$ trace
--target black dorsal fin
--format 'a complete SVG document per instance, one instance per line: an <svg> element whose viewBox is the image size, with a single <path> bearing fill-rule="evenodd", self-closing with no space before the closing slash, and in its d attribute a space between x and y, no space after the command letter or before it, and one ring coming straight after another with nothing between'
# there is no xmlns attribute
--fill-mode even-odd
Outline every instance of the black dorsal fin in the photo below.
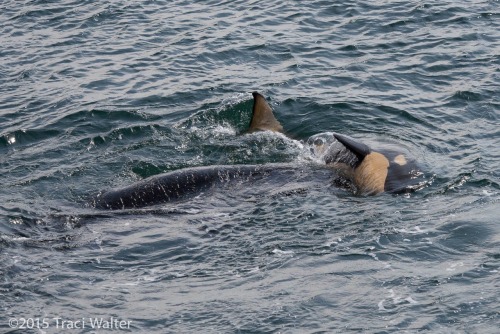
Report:
<svg viewBox="0 0 500 334"><path fill-rule="evenodd" d="M275 117L270 106L262 95L256 92L253 92L254 101L252 118L250 126L249 131L250 132L261 130L268 130L278 132L283 132L283 127Z"/></svg>
<svg viewBox="0 0 500 334"><path fill-rule="evenodd" d="M350 137L338 134L334 134L334 137L341 143L349 150L354 154L355 154L359 161L357 162L359 163L369 154L371 153L371 149L365 144L358 142L351 138Z"/></svg>

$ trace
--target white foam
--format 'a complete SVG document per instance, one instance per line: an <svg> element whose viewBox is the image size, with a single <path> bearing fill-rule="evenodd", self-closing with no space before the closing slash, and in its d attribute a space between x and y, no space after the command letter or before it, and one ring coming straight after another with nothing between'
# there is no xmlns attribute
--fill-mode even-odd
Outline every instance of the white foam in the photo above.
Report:
<svg viewBox="0 0 500 334"><path fill-rule="evenodd" d="M285 251L278 249L275 248L272 252L275 254L280 255L291 255L295 253L292 251Z"/></svg>
<svg viewBox="0 0 500 334"><path fill-rule="evenodd" d="M221 125L219 124L214 127L210 130L217 134L232 135L236 135L236 130L232 127L228 125Z"/></svg>

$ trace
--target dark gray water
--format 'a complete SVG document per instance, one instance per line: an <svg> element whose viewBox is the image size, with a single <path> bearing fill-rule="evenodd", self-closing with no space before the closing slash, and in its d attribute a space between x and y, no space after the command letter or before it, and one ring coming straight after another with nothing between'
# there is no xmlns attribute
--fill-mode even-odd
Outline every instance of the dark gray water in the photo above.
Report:
<svg viewBox="0 0 500 334"><path fill-rule="evenodd" d="M99 318L124 320L122 327L98 331L161 333L219 332L254 333L396 333L405 332L460 333L497 333L500 326L499 120L500 108L500 4L498 0L429 2L411 1L299 1L275 2L239 1L10 1L2 1L0 13L0 250L0 332L5 333L93 333ZM419 160L425 171L429 186L409 196L358 197L330 185L321 170L308 170L301 142L265 132L241 136L249 122L254 89L266 95L289 136L299 140L328 130L346 134L372 145L399 145ZM137 210L109 212L90 208L87 201L101 190L123 186L149 176L186 167L219 164L257 164L274 162L296 163L301 170L287 179L235 183L211 190L189 201Z"/></svg>

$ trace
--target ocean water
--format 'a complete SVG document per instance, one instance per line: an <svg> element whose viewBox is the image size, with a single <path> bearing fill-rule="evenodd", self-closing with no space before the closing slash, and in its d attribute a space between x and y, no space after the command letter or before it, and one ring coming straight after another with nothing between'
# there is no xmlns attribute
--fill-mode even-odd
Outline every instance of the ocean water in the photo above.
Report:
<svg viewBox="0 0 500 334"><path fill-rule="evenodd" d="M498 333L500 326L500 177L500 20L499 1L211 1L4 1L0 14L0 333L193 333ZM307 158L302 140L323 131L347 134L370 145L398 145L420 161L429 184L412 195L360 197L332 186L321 171L304 169L286 181L238 182L216 188L190 200L136 210L102 211L87 205L97 193L167 171L216 164L303 163ZM270 133L244 134L251 116L252 90L266 95L290 138Z"/></svg>

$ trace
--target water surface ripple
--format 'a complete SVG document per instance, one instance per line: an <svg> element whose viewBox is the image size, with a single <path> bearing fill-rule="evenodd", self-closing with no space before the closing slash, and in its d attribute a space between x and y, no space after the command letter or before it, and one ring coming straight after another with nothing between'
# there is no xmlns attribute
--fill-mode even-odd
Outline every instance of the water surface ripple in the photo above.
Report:
<svg viewBox="0 0 500 334"><path fill-rule="evenodd" d="M277 2L245 1L5 1L0 12L0 226L0 331L6 333L93 333L89 320L102 317L131 321L126 331L156 333L225 332L248 333L392 333L426 331L434 333L497 333L500 327L499 300L500 235L499 212L500 17L499 0L430 2L402 1L295 1ZM103 189L123 186L152 175L189 166L288 162L303 166L305 155L299 142L268 133L242 135L249 121L254 89L266 95L289 136L300 140L317 133L332 131L354 136L373 146L397 144L413 154L423 165L430 185L410 196L357 197L331 186L324 173L303 168L296 178L226 185L185 202L130 211L104 212L87 207L88 199ZM22 323L10 327L10 319L48 319L49 328L20 328ZM84 318L87 326L68 329L69 322ZM63 329L54 318L69 321Z"/></svg>

